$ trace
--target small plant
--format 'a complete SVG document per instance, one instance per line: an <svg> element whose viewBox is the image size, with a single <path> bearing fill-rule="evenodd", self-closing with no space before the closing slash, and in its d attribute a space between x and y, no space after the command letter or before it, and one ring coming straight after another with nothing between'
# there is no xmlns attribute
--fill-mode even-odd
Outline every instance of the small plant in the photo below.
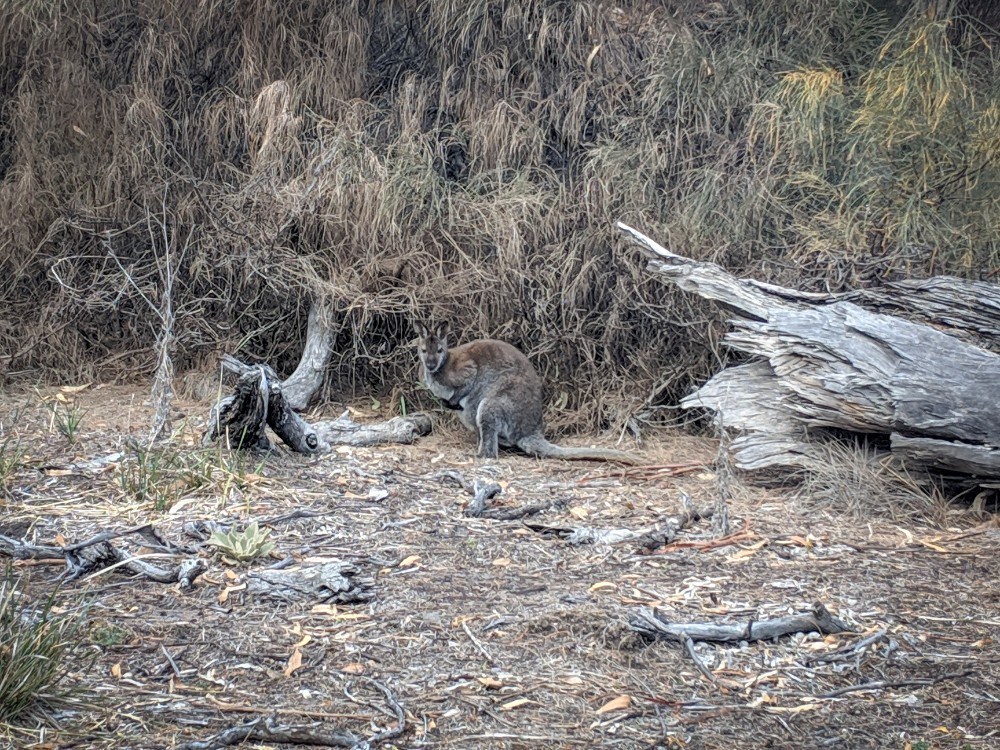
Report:
<svg viewBox="0 0 1000 750"><path fill-rule="evenodd" d="M269 530L260 530L256 521L252 521L242 532L238 532L234 529L226 533L218 531L214 532L208 541L225 555L239 562L246 562L267 555L274 547L273 542L268 541Z"/></svg>
<svg viewBox="0 0 1000 750"><path fill-rule="evenodd" d="M128 630L106 623L103 622L94 624L90 631L90 637L93 643L103 647L121 645L129 640L131 635Z"/></svg>
<svg viewBox="0 0 1000 750"><path fill-rule="evenodd" d="M56 428L70 443L74 442L78 434L83 418L87 412L75 400L69 403L52 402L46 401L45 405L52 417L52 422Z"/></svg>
<svg viewBox="0 0 1000 750"><path fill-rule="evenodd" d="M67 674L66 658L76 649L73 637L82 618L78 615L74 617L57 614L51 597L39 606L29 601L19 580L15 580L9 567L0 583L0 722L6 722L22 716L37 706L53 702L63 694L57 687Z"/></svg>

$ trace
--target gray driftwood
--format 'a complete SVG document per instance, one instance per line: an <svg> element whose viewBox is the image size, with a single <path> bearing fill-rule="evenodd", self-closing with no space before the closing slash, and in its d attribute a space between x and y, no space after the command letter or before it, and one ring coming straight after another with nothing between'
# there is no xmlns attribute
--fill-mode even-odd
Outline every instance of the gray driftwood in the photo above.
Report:
<svg viewBox="0 0 1000 750"><path fill-rule="evenodd" d="M719 425L739 431L731 446L737 467L753 470L775 465L812 466L822 458L809 434L816 429L828 428L888 436L893 453L913 465L989 479L1000 475L1000 356L971 342L994 346L1000 341L1000 286L945 277L892 284L884 288L839 295L805 293L734 277L719 266L678 256L622 222L618 227L649 254L647 269L681 288L715 302L733 315L726 344L759 359L721 371L681 405L712 410Z"/></svg>
<svg viewBox="0 0 1000 750"><path fill-rule="evenodd" d="M242 449L270 450L272 446L264 428L268 426L290 447L297 452L311 454L321 452L325 447L313 428L294 411L284 396L282 384L273 369L266 364L248 365L226 354L221 360L223 367L239 377L232 394L222 399L212 408L208 428L202 441L208 443L223 437L231 448Z"/></svg>
<svg viewBox="0 0 1000 750"><path fill-rule="evenodd" d="M323 441L330 445L337 444L360 446L367 446L387 443L410 444L418 437L429 434L431 430L431 421L426 415L420 414L392 418L383 422L366 424L356 422L350 418L348 412L344 411L337 419L313 423L313 428Z"/></svg>
<svg viewBox="0 0 1000 750"><path fill-rule="evenodd" d="M337 419L310 424L294 411L292 404L285 395L286 384L281 382L272 368L265 364L247 365L226 354L222 359L223 368L239 376L233 392L212 407L203 441L206 445L221 438L234 449L270 451L273 447L265 428L270 427L280 439L294 451L306 454L328 453L332 445L364 446L388 443L412 443L416 437L428 434L432 428L429 418L421 414L394 418L380 423L362 424L351 420L346 411Z"/></svg>
<svg viewBox="0 0 1000 750"><path fill-rule="evenodd" d="M110 539L136 533L148 541L160 539L150 526L142 526L120 532L105 532L83 542L65 546L39 545L0 534L0 555L16 559L54 560L64 559L67 567L65 577L70 580L114 566L124 572L128 572L159 583L180 583L181 588L191 588L196 578L206 570L206 563L198 557L190 557L170 566L156 565L132 556L110 543ZM170 545L169 550L173 552L179 549Z"/></svg>
<svg viewBox="0 0 1000 750"><path fill-rule="evenodd" d="M668 639L683 643L687 640L732 643L744 641L768 640L796 633L818 632L824 634L830 634L848 631L849 627L830 613L822 603L816 602L809 613L792 615L757 621L751 619L745 623L679 623L670 621L656 608L642 607L630 617L630 627L643 636L652 639Z"/></svg>
<svg viewBox="0 0 1000 750"><path fill-rule="evenodd" d="M346 604L366 602L374 598L374 581L371 576L363 575L353 563L342 561L331 561L321 564L282 570L268 569L253 571L247 576L247 592L254 596L286 603L300 602L311 603Z"/></svg>

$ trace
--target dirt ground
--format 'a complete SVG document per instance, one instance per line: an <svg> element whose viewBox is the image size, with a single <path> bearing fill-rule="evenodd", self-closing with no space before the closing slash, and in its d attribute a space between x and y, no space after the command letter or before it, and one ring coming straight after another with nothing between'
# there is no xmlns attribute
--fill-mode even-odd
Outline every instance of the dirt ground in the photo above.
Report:
<svg viewBox="0 0 1000 750"><path fill-rule="evenodd" d="M197 544L183 529L189 521L262 522L276 545L271 557L247 567L228 563L206 546L196 551L209 565L192 590L133 578L117 568L61 585L57 602L67 612L87 606L83 640L69 679L79 687L48 728L5 727L0 741L24 748L173 748L262 716L315 733L347 730L362 738L398 728L394 703L405 712L402 734L372 744L384 748L972 748L1000 746L1000 529L960 508L944 514L945 522L848 512L777 490L720 481L714 441L678 434L652 434L640 450L651 466L684 465L677 476L662 468L625 471L591 462L540 461L508 453L495 462L473 459L471 438L441 414L434 434L410 446L342 449L315 459L283 454L260 463L240 461L215 448L192 479L190 472L163 470L149 496L138 494L124 459L99 472L76 472L69 464L123 450L123 436L144 437L150 420L145 390L91 386L75 394L58 388L0 396L0 430L27 453L7 483L0 533L46 544L78 542L98 532L150 523L173 544ZM693 655L677 642L645 642L629 628L630 616L644 605L677 622L741 622L807 611L819 600L854 630L826 637L813 633L735 645L696 643ZM279 604L253 599L242 588L247 574L291 556L296 566L336 559L353 561L374 583L375 599L363 604ZM728 530L710 519L691 524L673 544L650 553L633 542L575 545L536 526L649 529L682 512L685 494L698 506L715 504L722 490L728 495ZM446 472L500 483L492 508L548 505L530 517L502 522L463 515L472 495ZM208 403L181 402L169 451L194 455ZM16 561L36 595L52 590L62 563ZM83 414L73 443L59 432L58 412ZM135 555L144 552L136 538L115 540ZM309 418L337 416L333 407ZM242 747L286 746L248 742Z"/></svg>

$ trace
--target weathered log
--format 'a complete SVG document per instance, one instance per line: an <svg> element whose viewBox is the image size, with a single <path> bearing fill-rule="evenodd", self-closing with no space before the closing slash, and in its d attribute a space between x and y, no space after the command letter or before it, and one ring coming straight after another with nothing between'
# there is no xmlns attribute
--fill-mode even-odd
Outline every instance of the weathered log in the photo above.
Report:
<svg viewBox="0 0 1000 750"><path fill-rule="evenodd" d="M541 524L524 524L530 529L545 536L561 538L571 545L611 545L627 542L635 543L640 549L651 551L658 549L676 541L680 533L699 520L712 518L716 509L709 507L699 509L686 504L684 511L679 516L667 518L663 523L640 529L618 528L598 528L586 526L565 527Z"/></svg>
<svg viewBox="0 0 1000 750"><path fill-rule="evenodd" d="M369 446L388 443L405 444L413 443L416 438L431 433L431 422L429 417L419 413L403 417L395 417L380 423L363 424L353 421L346 410L336 420L322 421L313 424L313 428L323 441L331 445L335 444L359 446Z"/></svg>
<svg viewBox="0 0 1000 750"><path fill-rule="evenodd" d="M211 410L208 429L203 438L203 443L209 443L223 436L231 448L269 451L273 447L265 431L265 426L270 426L281 439L295 451L308 454L318 453L325 448L317 434L307 422L294 412L284 396L281 383L273 369L265 364L247 365L226 354L221 361L224 368L238 375L238 380L232 394L219 401Z"/></svg>
<svg viewBox="0 0 1000 750"><path fill-rule="evenodd" d="M685 639L726 643L750 642L758 640L767 640L796 633L818 632L822 634L833 634L848 631L850 627L830 613L822 603L816 602L809 613L785 616L758 621L752 620L745 623L678 623L668 621L660 611L654 608L642 607L630 618L630 627L643 636L652 639L668 639L684 643Z"/></svg>
<svg viewBox="0 0 1000 750"><path fill-rule="evenodd" d="M814 428L829 428L890 437L891 449L901 460L924 467L989 478L1000 476L1000 405L1000 356L966 341L975 335L994 343L1000 326L1000 286L943 277L920 282L899 282L883 290L867 290L846 295L811 294L736 278L718 266L675 255L633 228L620 223L619 228L650 255L648 269L684 289L714 301L733 314L732 329L723 340L731 347L762 359L722 371L680 404L686 408L700 407L713 411L718 425L740 431L731 447L737 467L751 470L775 465L812 466L819 456L809 437ZM877 311L889 309L905 311L910 320ZM922 319L948 329L948 333L912 319Z"/></svg>
<svg viewBox="0 0 1000 750"><path fill-rule="evenodd" d="M254 596L286 603L296 602L349 604L366 602L374 598L374 579L370 576L362 575L358 567L351 562L331 561L319 565L305 566L285 570L269 569L255 571L247 575L247 592Z"/></svg>
<svg viewBox="0 0 1000 750"><path fill-rule="evenodd" d="M134 557L110 544L108 539L131 533L143 532L149 527L138 527L124 532L103 534L81 543L62 547L50 545L38 545L0 534L0 554L14 559L30 559L43 560L64 559L67 567L65 577L70 580L111 567L119 568L159 583L179 583L185 589L193 586L194 580L207 569L203 559L191 557L169 567L154 565Z"/></svg>
<svg viewBox="0 0 1000 750"><path fill-rule="evenodd" d="M350 419L346 411L337 419L310 424L293 410L284 393L284 388L273 369L266 365L247 365L227 355L222 358L223 367L239 376L233 394L225 397L211 408L208 428L203 437L203 443L207 444L224 437L229 446L236 449L270 451L273 447L264 427L269 426L286 445L298 453L315 454L328 452L332 445L367 446L388 443L410 444L419 436L428 434L432 428L429 418L421 414L393 418L379 423L361 424Z"/></svg>

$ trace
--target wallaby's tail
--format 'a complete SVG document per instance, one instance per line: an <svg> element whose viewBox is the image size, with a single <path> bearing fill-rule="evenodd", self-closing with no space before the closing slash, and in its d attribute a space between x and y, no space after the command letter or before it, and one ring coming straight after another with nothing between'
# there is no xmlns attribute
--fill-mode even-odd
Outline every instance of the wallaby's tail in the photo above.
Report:
<svg viewBox="0 0 1000 750"><path fill-rule="evenodd" d="M572 459L612 461L632 465L641 463L639 458L626 452L610 449L575 447L565 447L554 445L540 435L532 435L519 440L516 446L529 455L540 457Z"/></svg>

